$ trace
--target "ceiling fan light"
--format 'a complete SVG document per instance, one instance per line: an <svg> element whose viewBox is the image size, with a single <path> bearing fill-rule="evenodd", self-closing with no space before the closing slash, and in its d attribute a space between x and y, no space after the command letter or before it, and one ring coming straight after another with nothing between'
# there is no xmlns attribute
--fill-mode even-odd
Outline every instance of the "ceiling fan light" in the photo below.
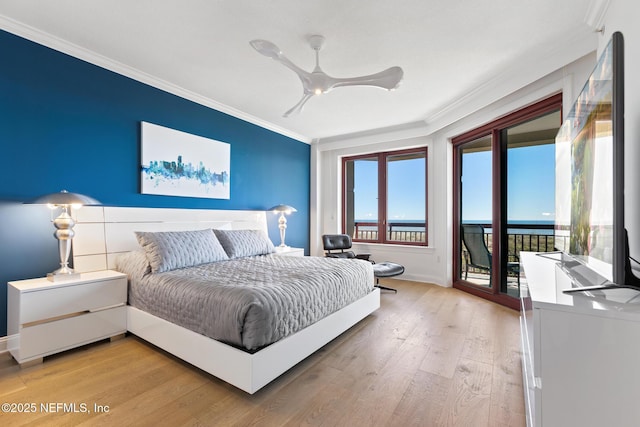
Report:
<svg viewBox="0 0 640 427"><path fill-rule="evenodd" d="M314 91L315 96L316 95L319 95L323 93L322 89L318 88L317 87Z"/></svg>

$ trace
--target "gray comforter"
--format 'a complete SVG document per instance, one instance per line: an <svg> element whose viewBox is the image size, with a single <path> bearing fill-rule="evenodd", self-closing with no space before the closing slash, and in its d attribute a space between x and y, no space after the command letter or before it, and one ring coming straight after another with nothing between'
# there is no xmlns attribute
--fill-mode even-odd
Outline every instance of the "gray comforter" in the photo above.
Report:
<svg viewBox="0 0 640 427"><path fill-rule="evenodd" d="M129 275L129 304L154 315L214 339L249 350L254 350L279 340L306 327L362 297L372 291L374 279L371 263L364 261L315 257L259 256L217 262L155 274L151 274L144 252L132 252L120 257L117 263L117 269Z"/></svg>

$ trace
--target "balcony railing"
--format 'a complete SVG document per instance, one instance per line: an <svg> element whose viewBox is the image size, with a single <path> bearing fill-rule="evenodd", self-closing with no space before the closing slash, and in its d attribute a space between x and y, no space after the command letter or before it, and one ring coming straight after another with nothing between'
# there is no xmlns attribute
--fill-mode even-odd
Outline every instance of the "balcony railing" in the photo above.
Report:
<svg viewBox="0 0 640 427"><path fill-rule="evenodd" d="M558 242L558 237L554 235L554 224L514 224L507 224L507 247L508 261L517 262L521 251L547 252L554 251L558 247L565 247L567 242ZM426 242L426 223L393 221L386 225L387 240L399 242ZM354 225L353 239L374 241L378 240L378 223L358 221ZM485 230L484 239L487 247L491 252L493 235L491 224L481 224ZM462 243L461 265L462 271L466 271L466 263L469 256L466 249ZM487 275L487 271L477 270L470 267L469 272Z"/></svg>
<svg viewBox="0 0 640 427"><path fill-rule="evenodd" d="M558 236L554 235L554 224L518 224L508 223L507 228L507 254L509 262L519 262L520 251L550 252L566 246L568 237L561 238L566 241L558 241ZM387 240L398 242L418 243L427 241L426 223L393 221L386 225ZM462 242L462 251L460 259L460 271L471 281L479 285L490 286L490 276L489 271L470 267L467 272L466 264L469 258L466 248ZM378 241L378 223L359 221L354 224L353 238L359 240ZM506 293L517 297L519 293L517 275L509 274L509 278ZM487 248L491 252L493 235L491 224L479 224L485 229L484 238Z"/></svg>
<svg viewBox="0 0 640 427"><path fill-rule="evenodd" d="M426 242L426 226L425 222L409 222L396 221L390 222L386 225L387 240L398 242L422 243ZM365 222L359 221L354 223L354 231L352 238L360 240L378 241L378 222Z"/></svg>
<svg viewBox="0 0 640 427"><path fill-rule="evenodd" d="M547 252L555 251L559 247L566 247L567 241L558 241L559 237L554 235L554 224L507 224L507 255L510 262L518 262L521 251ZM491 224L481 224L485 230L484 239L487 247L491 252L493 235L492 233ZM463 243L462 245L461 267L463 272L466 271L466 264L468 257L468 253ZM487 271L477 270L470 267L469 272L483 274L487 274ZM563 240L568 239L568 237L560 237Z"/></svg>

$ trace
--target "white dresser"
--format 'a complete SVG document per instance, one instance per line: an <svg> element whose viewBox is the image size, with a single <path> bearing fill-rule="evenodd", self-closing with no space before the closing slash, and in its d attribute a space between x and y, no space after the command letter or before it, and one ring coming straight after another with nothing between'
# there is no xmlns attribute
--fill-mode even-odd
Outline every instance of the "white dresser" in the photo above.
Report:
<svg viewBox="0 0 640 427"><path fill-rule="evenodd" d="M123 273L108 270L81 274L79 278L60 282L52 282L44 278L8 282L8 325L9 349L15 360L22 364L40 361L45 356L85 344L125 333L126 325L127 278Z"/></svg>
<svg viewBox="0 0 640 427"><path fill-rule="evenodd" d="M522 253L521 260L526 278L521 281L521 316L522 362L527 422L528 426L564 427L640 426L640 291L619 289L590 293L565 294L561 291L571 287L570 279L557 265L558 254L541 256L531 253Z"/></svg>

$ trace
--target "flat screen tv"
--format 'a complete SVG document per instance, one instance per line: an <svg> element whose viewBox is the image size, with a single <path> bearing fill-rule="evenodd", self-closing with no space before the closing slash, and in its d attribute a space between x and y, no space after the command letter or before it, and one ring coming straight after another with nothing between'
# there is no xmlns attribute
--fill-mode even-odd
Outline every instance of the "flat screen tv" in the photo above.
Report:
<svg viewBox="0 0 640 427"><path fill-rule="evenodd" d="M600 56L597 64L569 112L556 137L556 200L555 245L563 254L562 266L579 284L573 291L587 290L587 284L597 288L637 286L629 264L628 245L624 223L624 79L623 38L621 33L616 32Z"/></svg>

